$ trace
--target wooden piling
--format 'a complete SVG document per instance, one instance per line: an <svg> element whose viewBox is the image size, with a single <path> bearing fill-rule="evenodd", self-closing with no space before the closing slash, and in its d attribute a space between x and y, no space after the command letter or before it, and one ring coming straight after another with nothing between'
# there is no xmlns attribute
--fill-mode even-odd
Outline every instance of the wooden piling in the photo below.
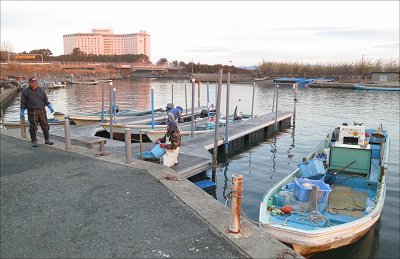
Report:
<svg viewBox="0 0 400 259"><path fill-rule="evenodd" d="M112 141L113 137L113 121L112 117L113 109L112 104L113 88L113 84L112 80L109 84L110 88L109 86L110 99L109 102L110 106L109 108L110 130L110 138Z"/></svg>
<svg viewBox="0 0 400 259"><path fill-rule="evenodd" d="M198 86L198 107L200 107L200 96L201 98L200 90L201 82L199 81L197 82Z"/></svg>
<svg viewBox="0 0 400 259"><path fill-rule="evenodd" d="M143 141L142 132L143 134L142 130L139 130L139 134L140 148L139 146L140 151L139 149L140 155L140 160L143 160L143 146L142 142L143 144Z"/></svg>
<svg viewBox="0 0 400 259"><path fill-rule="evenodd" d="M71 150L71 140L70 129L69 118L67 117L65 117L64 121L64 125L65 141L65 149L70 150Z"/></svg>
<svg viewBox="0 0 400 259"><path fill-rule="evenodd" d="M230 72L228 72L227 75L227 81L226 100L226 115L225 134L225 141L224 145L225 149L225 155L228 155L229 151L229 133L228 135L229 127L229 121L228 119L230 111L229 110L230 91Z"/></svg>
<svg viewBox="0 0 400 259"><path fill-rule="evenodd" d="M252 100L251 117L252 119L253 117L254 108L254 104L255 90L255 81L253 84Z"/></svg>
<svg viewBox="0 0 400 259"><path fill-rule="evenodd" d="M193 139L194 135L194 113L195 97L195 80L196 79L192 78L192 104L191 111L192 109L191 114L191 136Z"/></svg>
<svg viewBox="0 0 400 259"><path fill-rule="evenodd" d="M131 162L131 158L132 160L131 153L131 129L129 128L125 128L125 150L126 164L132 163Z"/></svg>
<svg viewBox="0 0 400 259"><path fill-rule="evenodd" d="M188 111L187 96L187 87L185 83L185 106L186 110L185 108L186 114L185 114L187 117Z"/></svg>
<svg viewBox="0 0 400 259"><path fill-rule="evenodd" d="M216 113L216 119L215 124L214 141L213 156L212 169L212 179L215 183L216 176L215 178L216 172L217 163L218 143L218 132L219 126L221 99L221 95L223 70L221 70L223 69L219 70L219 81L217 91L218 95L217 93Z"/></svg>
<svg viewBox="0 0 400 259"><path fill-rule="evenodd" d="M231 211L229 228L229 232L234 233L239 233L240 231L240 216L241 212L242 192L242 186L243 176L241 175L236 174L232 175L232 181L231 202Z"/></svg>

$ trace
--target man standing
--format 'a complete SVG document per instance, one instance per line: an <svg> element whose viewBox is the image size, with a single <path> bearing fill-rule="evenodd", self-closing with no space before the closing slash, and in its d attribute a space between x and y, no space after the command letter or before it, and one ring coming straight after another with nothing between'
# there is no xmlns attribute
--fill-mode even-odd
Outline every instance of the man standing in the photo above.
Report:
<svg viewBox="0 0 400 259"><path fill-rule="evenodd" d="M21 95L20 116L22 118L24 118L24 112L26 108L28 111L28 120L30 125L29 130L30 135L33 148L34 147L38 147L36 135L37 127L39 123L43 132L45 140L45 144L52 145L54 144L49 138L49 127L46 114L45 105L49 108L50 112L53 114L54 110L50 103L44 90L40 87L38 87L38 82L36 77L29 77L28 82L29 86L24 89Z"/></svg>

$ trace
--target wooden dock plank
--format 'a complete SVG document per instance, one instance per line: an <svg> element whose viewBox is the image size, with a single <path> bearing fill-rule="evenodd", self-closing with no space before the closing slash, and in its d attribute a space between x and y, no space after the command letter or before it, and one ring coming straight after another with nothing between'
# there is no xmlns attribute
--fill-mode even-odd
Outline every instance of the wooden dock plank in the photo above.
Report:
<svg viewBox="0 0 400 259"><path fill-rule="evenodd" d="M171 168L183 177L187 178L207 170L210 166L212 161L212 156L209 150L213 149L214 141L214 130L207 133L199 135L197 135L192 138L183 138L182 145L177 165ZM239 139L247 135L255 141L264 135L262 131L267 127L275 124L274 112L260 116L241 122L229 124L228 133L229 141L235 144L234 140ZM94 137L97 131L104 130L101 126L95 124L91 125L83 126L70 125L71 137L72 143L78 145L84 145L84 143L80 143L79 139L86 137ZM121 141L106 139L106 153L112 153L124 157L125 155L125 143ZM64 135L64 125L50 127L50 135L56 139L65 142ZM151 115L145 115L143 116L135 116L139 118L134 118L119 120L118 123L124 122L125 124L142 122L151 119ZM294 116L292 112L278 112L278 123ZM223 145L225 136L225 127L220 127L218 135L218 146ZM139 150L139 143L131 143L132 158L136 159L136 155ZM148 151L154 147L155 143L143 143L143 151ZM198 107L195 112L199 112L208 107ZM240 143L236 143L237 147L232 147L238 149L245 143Z"/></svg>

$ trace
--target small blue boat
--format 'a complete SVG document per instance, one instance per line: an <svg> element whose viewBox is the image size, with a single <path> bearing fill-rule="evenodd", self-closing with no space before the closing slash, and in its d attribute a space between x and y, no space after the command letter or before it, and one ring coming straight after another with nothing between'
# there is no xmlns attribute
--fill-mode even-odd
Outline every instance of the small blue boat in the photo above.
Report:
<svg viewBox="0 0 400 259"><path fill-rule="evenodd" d="M382 91L400 91L400 87L388 87L372 86L368 86L364 85L354 84L356 90L365 90Z"/></svg>
<svg viewBox="0 0 400 259"><path fill-rule="evenodd" d="M386 193L386 179L389 151L389 137L387 132L382 129L382 124L377 130L367 129L361 125L350 126L345 124L334 129L310 154L303 158L303 162L298 164L298 168L270 189L264 196L260 205L259 223L260 227L277 239L292 246L294 250L304 256L310 256L314 254L350 244L362 238L378 220L382 212Z"/></svg>

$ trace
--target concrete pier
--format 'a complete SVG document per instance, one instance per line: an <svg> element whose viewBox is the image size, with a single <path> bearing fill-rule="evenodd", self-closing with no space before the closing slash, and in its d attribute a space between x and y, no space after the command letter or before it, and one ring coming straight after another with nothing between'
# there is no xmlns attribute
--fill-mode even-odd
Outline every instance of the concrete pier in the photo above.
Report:
<svg viewBox="0 0 400 259"><path fill-rule="evenodd" d="M40 148L32 148L27 140L20 139L17 130L1 130L1 257L169 257L224 258L228 257L265 258L303 258L289 248L273 238L243 217L241 219L241 232L237 234L228 233L229 209L202 190L169 168L157 164L144 162L136 159L130 164L125 164L125 157L112 154L96 157L97 151L74 145L72 151L65 151L65 144L56 140L54 146L44 146L43 139L39 139Z"/></svg>

